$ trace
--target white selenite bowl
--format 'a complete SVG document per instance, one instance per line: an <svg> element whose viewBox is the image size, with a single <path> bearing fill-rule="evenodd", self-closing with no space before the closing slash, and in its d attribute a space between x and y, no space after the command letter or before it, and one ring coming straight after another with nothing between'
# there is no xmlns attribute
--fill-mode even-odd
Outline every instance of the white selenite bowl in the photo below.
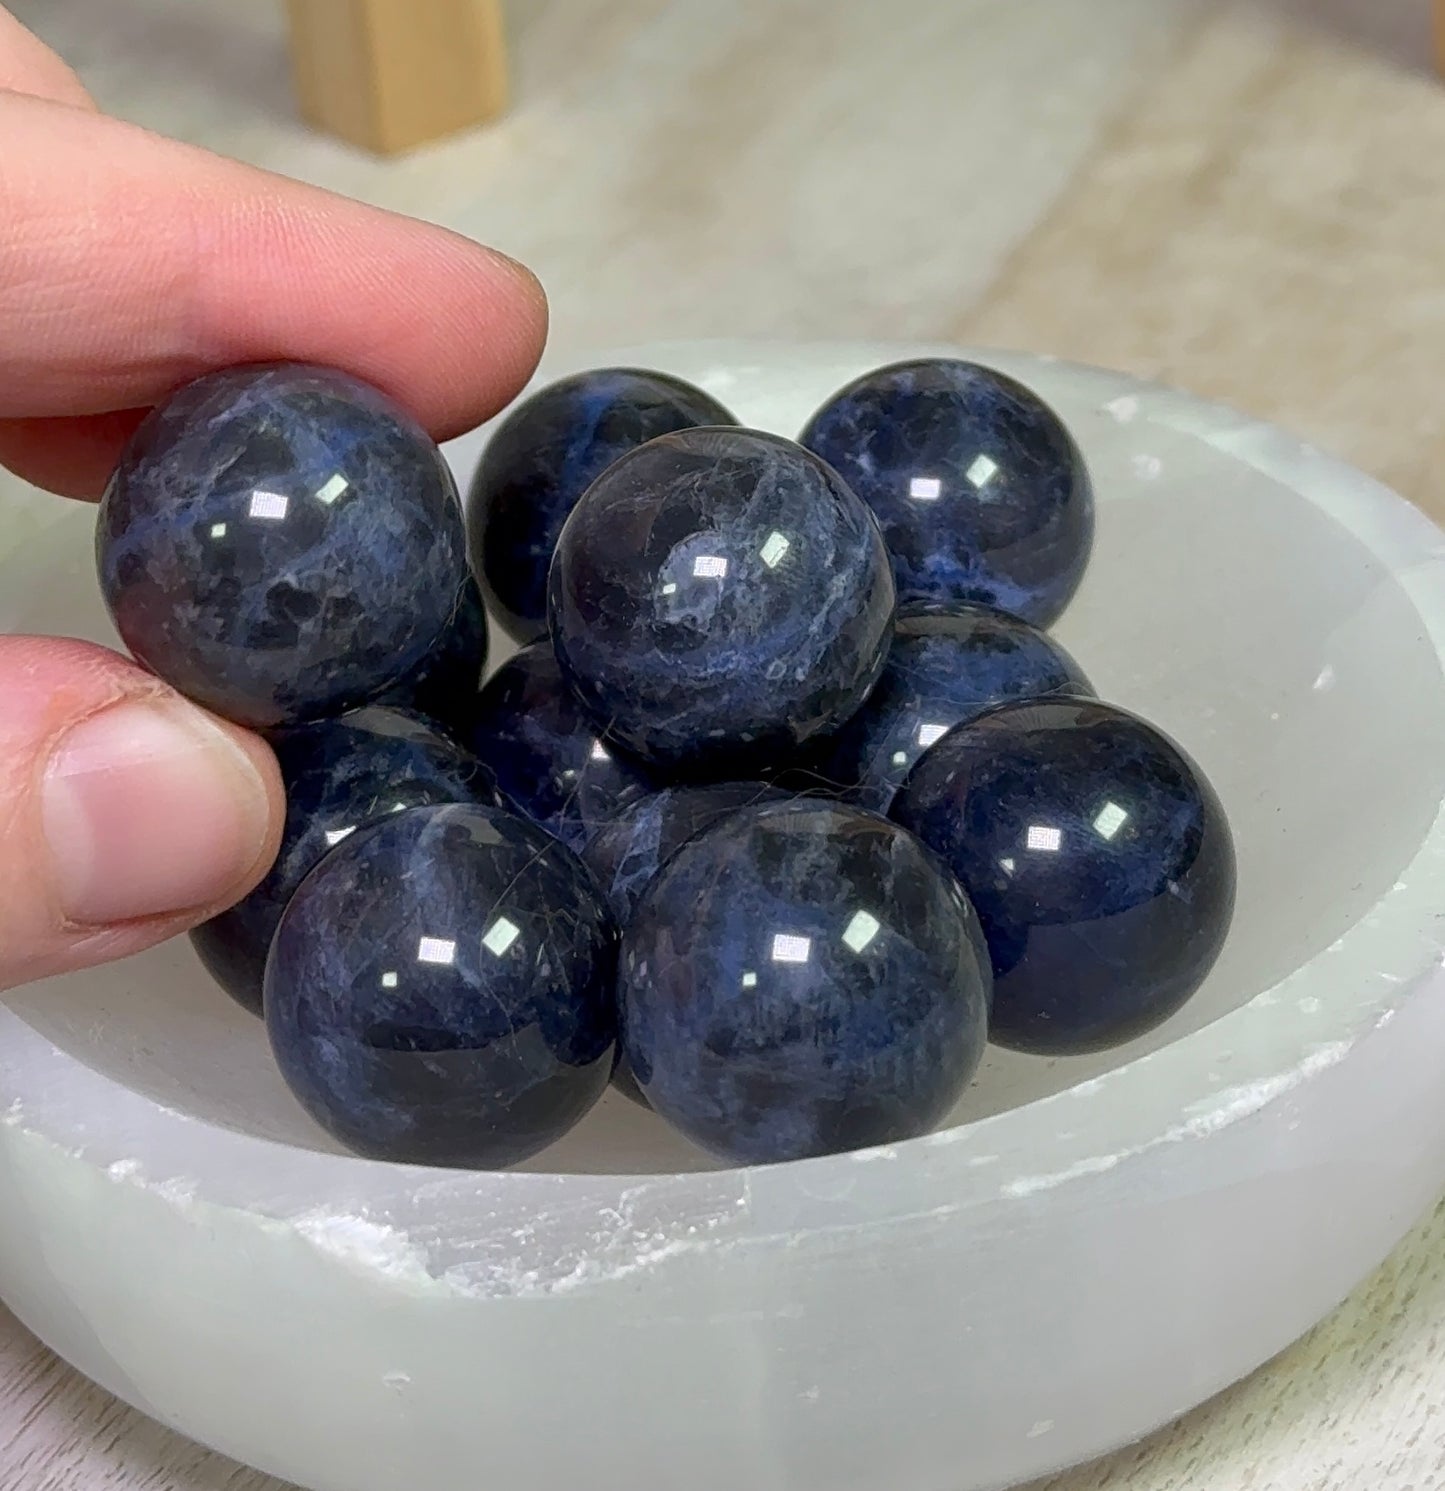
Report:
<svg viewBox="0 0 1445 1491"><path fill-rule="evenodd" d="M126 963L16 991L0 1005L0 1293L32 1330L104 1387L198 1441L320 1491L979 1491L1042 1474L1142 1435L1248 1372L1309 1328L1378 1263L1445 1185L1445 838L1440 814L1445 773L1445 538L1424 516L1368 478L1269 426L1161 387L1034 357L981 354L1055 403L1087 454L1099 498L1097 545L1083 588L1056 630L1105 697L1154 719L1200 761L1227 805L1239 852L1238 911L1220 962L1193 1001L1161 1030L1105 1056L1047 1060L991 1050L952 1127L929 1138L849 1155L751 1170L719 1169L615 1094L563 1142L519 1172L461 1174L347 1158L300 1111L272 1066L261 1026L211 986L184 939ZM663 367L702 384L748 422L792 436L820 401L863 368L939 348L713 343L634 348L589 359ZM0 628L113 639L93 579L90 510L14 497L0 501ZM464 481L486 432L455 447Z"/></svg>

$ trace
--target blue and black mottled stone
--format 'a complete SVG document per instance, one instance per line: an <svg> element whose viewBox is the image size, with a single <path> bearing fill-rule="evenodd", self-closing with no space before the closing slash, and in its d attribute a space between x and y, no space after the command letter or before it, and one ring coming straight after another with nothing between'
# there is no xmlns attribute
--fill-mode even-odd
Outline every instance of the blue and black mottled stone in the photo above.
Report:
<svg viewBox="0 0 1445 1491"><path fill-rule="evenodd" d="M530 641L545 634L547 569L563 524L585 489L618 457L658 435L694 426L736 424L731 412L699 388L666 374L627 368L604 368L567 377L546 387L516 407L499 426L488 443L468 494L467 511L472 560L496 616L519 641Z"/></svg>
<svg viewBox="0 0 1445 1491"><path fill-rule="evenodd" d="M462 513L451 476L438 448L410 416L375 389L335 370L294 365L247 366L211 374L180 389L149 415L124 452L102 502L95 536L101 589L121 637L138 660L193 699L239 723L263 729L333 715L376 697L426 659L455 611L467 576Z"/></svg>
<svg viewBox="0 0 1445 1491"><path fill-rule="evenodd" d="M820 773L850 791L850 800L885 813L894 794L916 760L949 729L1006 700L1061 694L1088 696L1094 692L1082 670L1064 648L1042 631L1005 613L959 604L901 609L883 674L865 705L832 737L819 760Z"/></svg>
<svg viewBox="0 0 1445 1491"><path fill-rule="evenodd" d="M239 903L193 930L191 939L208 971L241 1005L260 1015L265 959L284 908L307 873L333 848L360 827L410 807L453 802L499 803L490 774L467 752L418 717L392 708L369 706L338 718L277 732L272 738L287 793L287 814L279 855L264 880Z"/></svg>
<svg viewBox="0 0 1445 1491"><path fill-rule="evenodd" d="M625 1054L650 1105L700 1146L732 1162L783 1161L898 1140L928 1132L950 1112L974 1072L984 1049L990 978L987 953L976 916L956 881L925 846L884 818L837 802L803 800L736 810L681 846L643 893L624 938L618 985Z"/></svg>
<svg viewBox="0 0 1445 1491"><path fill-rule="evenodd" d="M607 739L659 767L714 780L747 775L787 760L802 744L844 720L860 706L881 671L894 617L893 584L882 536L867 509L824 464L788 440L754 431L699 429L661 436L618 460L586 493L563 528L548 582L552 637L564 674Z"/></svg>
<svg viewBox="0 0 1445 1491"><path fill-rule="evenodd" d="M581 855L607 898L612 913L620 928L628 925L637 901L659 870L682 845L720 819L744 807L787 800L789 794L758 780L667 788L637 800L601 826Z"/></svg>
<svg viewBox="0 0 1445 1491"><path fill-rule="evenodd" d="M965 601L1007 611L1041 627L1060 616L1081 580L1093 541L1094 505L1090 480L1081 454L1058 415L1029 389L999 372L955 359L921 359L880 368L848 384L815 413L799 439L832 465L877 514L892 556L900 606L917 601Z"/></svg>
<svg viewBox="0 0 1445 1491"><path fill-rule="evenodd" d="M656 784L643 768L609 748L566 684L549 643L542 642L524 648L503 664L479 692L468 715L458 723L457 736L491 771L505 802L578 850L624 806L655 790Z"/></svg>
<svg viewBox="0 0 1445 1491"><path fill-rule="evenodd" d="M478 1168L502 1167L536 1153L572 1127L606 1089L615 1051L615 931L592 878L574 855L533 823L496 809L462 805L414 808L350 836L305 879L284 914L266 967L266 1027L282 1073L299 1100L325 1128L360 1155L402 1162Z"/></svg>
<svg viewBox="0 0 1445 1491"><path fill-rule="evenodd" d="M681 845L727 814L745 806L786 800L790 794L761 782L737 782L667 788L636 801L601 826L581 854L602 889L618 927L627 927L638 899L659 870ZM647 1103L624 1057L620 1057L612 1082L619 1091L645 1107Z"/></svg>
<svg viewBox="0 0 1445 1491"><path fill-rule="evenodd" d="M996 984L991 1039L1015 1049L1052 1056L1103 1050L1136 1038L1175 1013L1198 987L1218 957L1231 919L1235 888L1235 853L1224 809L1198 767L1167 736L1136 716L1101 702L1054 699L1010 703L950 732L921 758L895 797L890 814L941 854L961 880L978 910L991 953Z"/></svg>
<svg viewBox="0 0 1445 1491"><path fill-rule="evenodd" d="M417 669L386 691L377 702L413 711L452 731L469 717L486 668L489 646L488 620L482 595L476 580L468 575L454 612L441 637Z"/></svg>

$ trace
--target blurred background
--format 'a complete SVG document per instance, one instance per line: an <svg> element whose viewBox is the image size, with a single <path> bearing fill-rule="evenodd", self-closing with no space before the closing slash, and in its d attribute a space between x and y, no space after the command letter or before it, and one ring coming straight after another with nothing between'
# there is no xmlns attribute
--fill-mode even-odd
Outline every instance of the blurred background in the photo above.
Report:
<svg viewBox="0 0 1445 1491"><path fill-rule="evenodd" d="M379 159L310 127L298 116L280 0L8 0L16 14L73 63L104 109L170 135L461 231L529 263L552 297L554 356L581 359L645 339L706 337L938 339L1039 350L1155 376L1275 420L1358 463L1445 519L1445 419L1439 388L1445 328L1445 85L1435 71L1430 0L511 0L505 7L512 104L494 123L395 159ZM1050 1483L1051 1490L1302 1491L1441 1487L1437 1337L1445 1319L1445 1220L1438 1214L1339 1313L1262 1373L1138 1447ZM186 1444L82 1383L0 1312L0 1484L22 1491L278 1491L276 1484Z"/></svg>
<svg viewBox="0 0 1445 1491"><path fill-rule="evenodd" d="M168 134L456 229L527 261L547 284L557 353L583 354L653 338L712 336L940 338L1042 350L1164 378L1278 420L1425 501L1445 446L1445 418L1433 386L1445 335L1445 86L1433 71L1430 0L630 0L511 0L505 8L513 103L494 123L396 160L378 160L309 128L297 115L280 0L12 0L12 9L76 67L104 108Z"/></svg>

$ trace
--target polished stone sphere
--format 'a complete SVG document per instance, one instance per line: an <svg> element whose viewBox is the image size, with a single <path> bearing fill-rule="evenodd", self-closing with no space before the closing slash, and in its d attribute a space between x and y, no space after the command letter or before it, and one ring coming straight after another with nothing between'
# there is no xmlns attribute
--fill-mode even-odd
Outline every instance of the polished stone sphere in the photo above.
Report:
<svg viewBox="0 0 1445 1491"><path fill-rule="evenodd" d="M787 800L790 794L761 781L744 781L666 788L631 803L601 826L581 855L604 892L620 928L628 925L638 900L661 868L683 844L723 817L744 807Z"/></svg>
<svg viewBox="0 0 1445 1491"><path fill-rule="evenodd" d="M604 893L619 928L628 925L638 900L664 864L688 840L729 813L749 805L786 800L790 794L760 781L669 787L637 800L603 823L581 854ZM637 1103L648 1106L625 1057L621 1057L612 1079L614 1087Z"/></svg>
<svg viewBox="0 0 1445 1491"><path fill-rule="evenodd" d="M320 863L303 882L284 914L266 966L266 1026L282 1075L313 1117L350 1148L367 1157L411 1163L478 1168L502 1167L537 1153L572 1127L603 1093L613 1066L616 1024L613 997L616 933L589 873L559 841L517 816L477 805L412 808L357 832Z"/></svg>
<svg viewBox="0 0 1445 1491"><path fill-rule="evenodd" d="M468 575L455 610L431 652L414 671L389 688L377 702L406 709L426 717L445 730L452 731L469 716L486 669L490 641L488 620L481 591L475 579Z"/></svg>
<svg viewBox="0 0 1445 1491"><path fill-rule="evenodd" d="M462 510L447 466L437 446L406 412L374 388L336 370L288 364L240 367L210 374L176 391L150 414L129 443L105 492L95 532L101 589L122 640L139 661L194 700L239 723L263 729L333 715L377 697L427 660L457 609L467 578Z"/></svg>
<svg viewBox="0 0 1445 1491"><path fill-rule="evenodd" d="M1126 711L1098 701L1060 698L1007 704L949 732L921 757L894 799L890 814L940 854L965 886L983 925L993 963L995 999L989 1037L1004 1046L1050 1056L1096 1051L1122 1044L1160 1024L1183 1005L1214 965L1231 920L1235 888L1235 853L1224 808L1197 765L1161 731Z"/></svg>
<svg viewBox="0 0 1445 1491"><path fill-rule="evenodd" d="M1094 497L1084 460L1060 417L1031 390L993 369L954 359L926 358L891 365L863 375L838 392L814 414L799 439L830 464L875 511L893 559L900 606L917 601L972 602L1008 612L1045 627L1061 614L1080 582L1090 553L1094 526Z"/></svg>
<svg viewBox="0 0 1445 1491"><path fill-rule="evenodd" d="M625 1055L649 1104L700 1146L733 1163L782 1161L905 1139L930 1131L948 1114L966 1088L984 1049L990 981L987 950L974 911L953 876L919 841L882 817L843 804L804 799L734 811L680 847L647 887L624 934L618 985Z"/></svg>
<svg viewBox="0 0 1445 1491"><path fill-rule="evenodd" d="M565 682L549 643L536 643L517 652L489 679L457 726L458 736L490 770L507 803L580 851L601 825L610 821L620 809L656 789L646 770L608 746Z"/></svg>
<svg viewBox="0 0 1445 1491"><path fill-rule="evenodd" d="M260 1015L265 962L280 916L304 877L327 853L361 827L409 807L452 802L499 803L491 776L471 755L419 717L393 708L369 706L334 719L278 732L271 738L286 789L287 813L279 854L265 878L242 901L194 929L190 938L208 971L241 1005Z"/></svg>
<svg viewBox="0 0 1445 1491"><path fill-rule="evenodd" d="M519 641L533 640L546 632L546 586L549 563L563 524L585 489L617 458L658 435L699 425L734 425L735 419L724 406L696 386L664 373L617 367L580 372L544 387L510 412L491 435L468 493L467 510L472 560L496 616Z"/></svg>
<svg viewBox="0 0 1445 1491"><path fill-rule="evenodd" d="M958 603L900 609L884 672L865 705L830 738L816 765L821 775L849 790L850 801L885 812L898 787L919 757L951 728L1006 700L1059 694L1090 695L1094 690L1071 655L1047 634L1008 614Z"/></svg>
<svg viewBox="0 0 1445 1491"><path fill-rule="evenodd" d="M592 485L574 510L558 543L549 581L552 638L563 673L606 739L659 768L716 779L750 774L784 760L810 739L846 720L862 703L881 671L894 617L893 585L883 538L867 509L827 466L792 442L756 431L702 429L661 436L623 457Z"/></svg>

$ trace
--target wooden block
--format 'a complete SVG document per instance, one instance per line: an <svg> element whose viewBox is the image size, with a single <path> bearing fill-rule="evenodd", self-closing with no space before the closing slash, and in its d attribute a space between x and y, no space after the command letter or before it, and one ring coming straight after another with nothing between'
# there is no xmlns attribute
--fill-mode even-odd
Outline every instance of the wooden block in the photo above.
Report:
<svg viewBox="0 0 1445 1491"><path fill-rule="evenodd" d="M501 0L288 0L293 64L302 114L309 122L348 141L385 155L405 151L496 117L506 106L507 74Z"/></svg>

